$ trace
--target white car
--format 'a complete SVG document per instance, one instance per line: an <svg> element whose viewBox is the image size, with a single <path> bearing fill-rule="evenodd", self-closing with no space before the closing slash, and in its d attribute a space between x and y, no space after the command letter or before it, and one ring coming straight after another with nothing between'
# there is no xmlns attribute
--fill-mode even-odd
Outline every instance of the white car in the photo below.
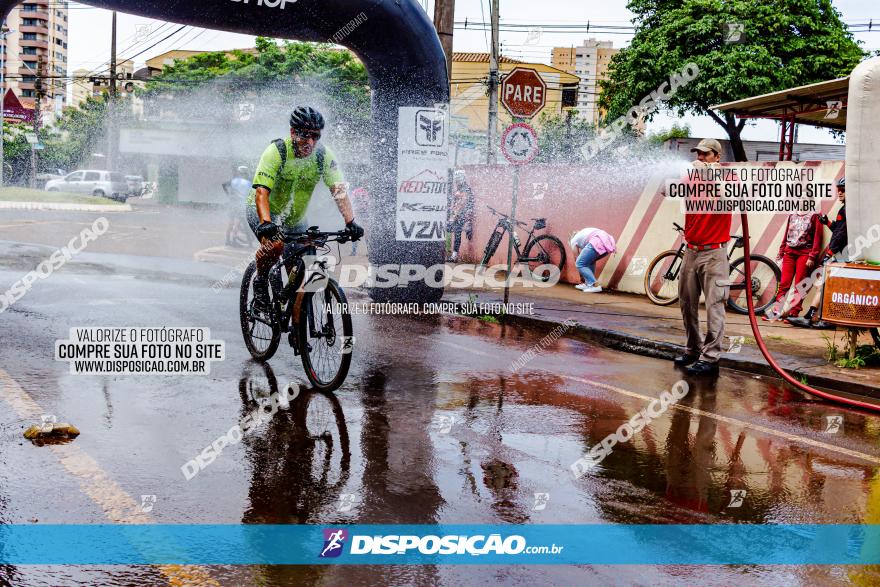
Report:
<svg viewBox="0 0 880 587"><path fill-rule="evenodd" d="M45 191L57 191L90 194L99 197L105 197L117 200L124 201L128 198L129 187L124 174L102 170L79 170L69 174L61 179L51 180L46 183Z"/></svg>

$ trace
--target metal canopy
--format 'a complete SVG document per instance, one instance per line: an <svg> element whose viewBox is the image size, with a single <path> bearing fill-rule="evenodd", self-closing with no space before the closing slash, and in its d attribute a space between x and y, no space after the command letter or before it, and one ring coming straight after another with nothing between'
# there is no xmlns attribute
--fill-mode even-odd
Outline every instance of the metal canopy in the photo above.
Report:
<svg viewBox="0 0 880 587"><path fill-rule="evenodd" d="M781 124L779 160L791 160L793 148L795 124L804 124L836 130L846 130L847 104L849 77L801 86L713 106L711 109L733 114L739 118L754 118L779 120Z"/></svg>

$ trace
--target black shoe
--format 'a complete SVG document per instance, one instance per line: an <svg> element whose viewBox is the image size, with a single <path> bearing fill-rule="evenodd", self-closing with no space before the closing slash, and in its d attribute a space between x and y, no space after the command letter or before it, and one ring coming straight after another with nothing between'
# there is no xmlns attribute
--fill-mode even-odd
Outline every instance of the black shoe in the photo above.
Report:
<svg viewBox="0 0 880 587"><path fill-rule="evenodd" d="M709 375L717 375L719 371L719 367L717 362L712 362L698 361L685 369L688 375L698 376Z"/></svg>
<svg viewBox="0 0 880 587"><path fill-rule="evenodd" d="M268 284L265 279L258 276L254 278L253 285L254 292L253 305L253 310L258 313L264 314L268 314L270 310L270 302L268 290Z"/></svg>
<svg viewBox="0 0 880 587"><path fill-rule="evenodd" d="M684 367L693 363L697 362L699 357L695 355L684 354L674 357L674 364L679 367Z"/></svg>
<svg viewBox="0 0 880 587"><path fill-rule="evenodd" d="M829 330L836 329L835 325L824 321L820 320L811 324L811 328L816 329L825 330Z"/></svg>
<svg viewBox="0 0 880 587"><path fill-rule="evenodd" d="M807 320L808 322L812 320L815 315L817 308L813 307L810 307L807 312L808 313L804 314L803 318Z"/></svg>
<svg viewBox="0 0 880 587"><path fill-rule="evenodd" d="M805 328L810 328L812 325L809 318L805 317L795 317L791 318L787 318L785 321L789 324L796 327Z"/></svg>

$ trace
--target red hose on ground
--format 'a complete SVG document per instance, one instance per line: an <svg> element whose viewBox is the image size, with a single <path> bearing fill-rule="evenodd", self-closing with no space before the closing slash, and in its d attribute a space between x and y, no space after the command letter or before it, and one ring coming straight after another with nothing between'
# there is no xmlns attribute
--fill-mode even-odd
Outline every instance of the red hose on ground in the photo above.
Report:
<svg viewBox="0 0 880 587"><path fill-rule="evenodd" d="M794 378L778 365L769 352L760 333L755 313L752 295L749 234L747 216L746 214L741 214L742 220L745 262L747 303L750 322L759 349L770 366L787 382L800 390L812 395L831 401L880 412L880 405L842 397L818 390L804 384Z"/></svg>

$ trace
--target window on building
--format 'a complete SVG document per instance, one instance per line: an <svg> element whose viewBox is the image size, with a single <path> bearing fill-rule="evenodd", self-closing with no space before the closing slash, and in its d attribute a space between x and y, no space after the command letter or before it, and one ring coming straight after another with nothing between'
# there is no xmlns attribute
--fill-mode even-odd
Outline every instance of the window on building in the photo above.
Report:
<svg viewBox="0 0 880 587"><path fill-rule="evenodd" d="M37 53L37 48L33 47L23 47L22 50L22 54L27 55L36 55Z"/></svg>
<svg viewBox="0 0 880 587"><path fill-rule="evenodd" d="M36 80L36 76L35 76L26 75L21 78L23 83L34 83Z"/></svg>
<svg viewBox="0 0 880 587"><path fill-rule="evenodd" d="M64 44L60 38L56 38L55 41L56 45L63 46Z"/></svg>
<svg viewBox="0 0 880 587"><path fill-rule="evenodd" d="M22 19L22 25L25 26L42 26L38 20L34 19L30 19L24 18L26 19Z"/></svg>
<svg viewBox="0 0 880 587"><path fill-rule="evenodd" d="M22 97L33 98L34 96L34 90L26 89L22 90L21 91L21 95Z"/></svg>
<svg viewBox="0 0 880 587"><path fill-rule="evenodd" d="M36 33L23 33L22 35L22 39L25 40L37 40L37 36Z"/></svg>
<svg viewBox="0 0 880 587"><path fill-rule="evenodd" d="M25 5L21 8L23 12L36 12L37 10L37 6L35 5Z"/></svg>

